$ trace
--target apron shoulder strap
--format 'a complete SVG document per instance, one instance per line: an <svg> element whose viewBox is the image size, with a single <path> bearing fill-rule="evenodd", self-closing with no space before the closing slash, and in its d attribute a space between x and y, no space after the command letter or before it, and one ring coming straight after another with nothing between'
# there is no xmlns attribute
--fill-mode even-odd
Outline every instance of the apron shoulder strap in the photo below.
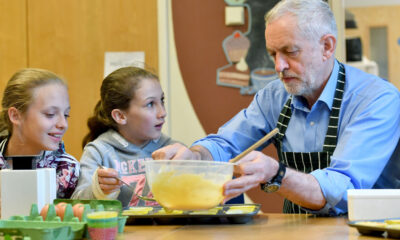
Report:
<svg viewBox="0 0 400 240"><path fill-rule="evenodd" d="M339 117L341 105L344 92L345 82L345 70L343 64L339 63L339 71L338 76L334 98L332 106L332 109L329 121L327 132L325 138L323 147L323 151L330 152L332 155L336 147L337 141L338 129L339 121Z"/></svg>

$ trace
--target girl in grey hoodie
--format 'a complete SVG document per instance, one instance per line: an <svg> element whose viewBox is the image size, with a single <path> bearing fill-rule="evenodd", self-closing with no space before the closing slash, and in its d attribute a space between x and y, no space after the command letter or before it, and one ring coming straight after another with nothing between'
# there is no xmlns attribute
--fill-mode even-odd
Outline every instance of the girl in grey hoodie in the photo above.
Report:
<svg viewBox="0 0 400 240"><path fill-rule="evenodd" d="M81 176L72 198L81 199L117 199L121 201L124 207L131 206L153 205L158 203L152 202L146 202L137 198L131 189L135 189L136 193L144 196L153 197L145 178L144 160L151 157L152 152L160 148L176 142L160 132L165 121L166 113L164 105L164 95L157 76L146 70L135 67L125 67L112 72L103 80L101 88L101 98L95 107L94 114L88 121L89 132L83 141L84 150L80 161L81 165ZM132 188L122 185L115 177L120 177L124 181L130 184Z"/></svg>

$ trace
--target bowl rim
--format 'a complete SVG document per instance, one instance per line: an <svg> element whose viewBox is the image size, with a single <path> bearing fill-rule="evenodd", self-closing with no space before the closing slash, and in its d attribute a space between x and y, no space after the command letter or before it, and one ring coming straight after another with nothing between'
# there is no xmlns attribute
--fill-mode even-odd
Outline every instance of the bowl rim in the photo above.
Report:
<svg viewBox="0 0 400 240"><path fill-rule="evenodd" d="M237 164L234 163L221 161L201 160L191 160L177 159L171 160L167 159L159 160L150 159L147 159L143 162L162 162L160 163L167 162L171 162L173 161L180 162L197 163L201 161L202 162L214 165L229 165L233 166Z"/></svg>

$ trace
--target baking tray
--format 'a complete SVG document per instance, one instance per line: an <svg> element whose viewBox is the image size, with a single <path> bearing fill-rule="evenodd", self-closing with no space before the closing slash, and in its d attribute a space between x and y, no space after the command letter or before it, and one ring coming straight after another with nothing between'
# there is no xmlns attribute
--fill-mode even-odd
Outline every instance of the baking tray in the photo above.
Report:
<svg viewBox="0 0 400 240"><path fill-rule="evenodd" d="M210 224L227 223L242 224L251 221L254 215L258 213L260 209L260 204L227 204L219 206L207 210L193 211L188 211L174 210L171 212L167 212L160 206L138 207L131 207L122 212L122 216L128 216L126 225L169 224Z"/></svg>
<svg viewBox="0 0 400 240"><path fill-rule="evenodd" d="M363 235L376 236L386 237L391 238L400 238L400 218L396 218L394 219L372 220L349 221L348 224L349 226L357 228L358 232Z"/></svg>

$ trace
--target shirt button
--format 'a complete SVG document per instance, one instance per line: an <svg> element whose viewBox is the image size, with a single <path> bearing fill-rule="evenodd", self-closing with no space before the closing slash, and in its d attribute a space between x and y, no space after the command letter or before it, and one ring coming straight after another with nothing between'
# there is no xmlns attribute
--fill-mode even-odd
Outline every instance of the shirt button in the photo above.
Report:
<svg viewBox="0 0 400 240"><path fill-rule="evenodd" d="M312 120L312 122L310 122L310 126L313 126L315 124Z"/></svg>

